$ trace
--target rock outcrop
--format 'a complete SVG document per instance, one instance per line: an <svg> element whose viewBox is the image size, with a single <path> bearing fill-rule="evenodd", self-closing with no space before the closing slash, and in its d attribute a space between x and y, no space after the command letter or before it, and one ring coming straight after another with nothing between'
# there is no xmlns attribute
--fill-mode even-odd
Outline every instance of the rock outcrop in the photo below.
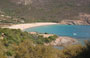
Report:
<svg viewBox="0 0 90 58"><path fill-rule="evenodd" d="M87 23L81 20L64 20L60 22L60 24L69 25L89 25Z"/></svg>
<svg viewBox="0 0 90 58"><path fill-rule="evenodd" d="M74 44L78 44L79 43L78 40L74 39L76 38L62 36L58 36L55 41L53 41L49 43L44 43L44 45L49 46L47 45L58 46L66 46ZM33 35L37 34L42 36L46 38L51 37L49 36L54 36L54 34L42 34L35 32L30 32L30 34L35 34Z"/></svg>
<svg viewBox="0 0 90 58"><path fill-rule="evenodd" d="M79 18L81 19L79 20L64 20L60 22L60 24L71 25L90 25L90 15L88 14L80 14Z"/></svg>
<svg viewBox="0 0 90 58"><path fill-rule="evenodd" d="M66 46L74 44L78 44L79 43L76 39L69 37L60 37L62 36L58 37L55 41L51 41L53 42L47 44L46 42L45 45L49 45L58 46Z"/></svg>

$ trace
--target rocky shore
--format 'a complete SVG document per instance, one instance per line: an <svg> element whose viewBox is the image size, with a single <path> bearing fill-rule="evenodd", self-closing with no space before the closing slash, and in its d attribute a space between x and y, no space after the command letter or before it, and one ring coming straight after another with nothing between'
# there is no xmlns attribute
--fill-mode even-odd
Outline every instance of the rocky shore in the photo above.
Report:
<svg viewBox="0 0 90 58"><path fill-rule="evenodd" d="M88 14L80 14L79 16L79 20L64 20L60 22L60 24L69 25L90 25L90 15Z"/></svg>
<svg viewBox="0 0 90 58"><path fill-rule="evenodd" d="M49 43L44 43L44 45L49 46L47 45L58 46L66 46L74 44L78 44L79 43L78 40L75 39L75 38L63 36L57 36L56 40ZM30 32L28 33L33 34L37 35L35 34L41 35L45 38L47 38L51 36L54 36L54 34L42 34L35 32Z"/></svg>
<svg viewBox="0 0 90 58"><path fill-rule="evenodd" d="M61 36L59 37L54 41L53 41L50 43L45 43L45 45L46 45L49 46L47 45L59 46L66 46L76 44L80 43L77 41L79 40L74 39L76 38L66 37Z"/></svg>

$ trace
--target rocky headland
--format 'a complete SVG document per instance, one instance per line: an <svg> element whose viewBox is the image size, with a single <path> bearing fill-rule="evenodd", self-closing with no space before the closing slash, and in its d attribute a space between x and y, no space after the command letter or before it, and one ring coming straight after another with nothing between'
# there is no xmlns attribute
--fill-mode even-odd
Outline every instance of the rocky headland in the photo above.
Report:
<svg viewBox="0 0 90 58"><path fill-rule="evenodd" d="M74 39L76 38L69 37L63 36L65 37L62 36L58 36L60 37L56 38L56 40L51 42L52 43L45 43L45 45L49 46L47 45L59 46L67 46L75 44L78 44L79 43L78 40Z"/></svg>
<svg viewBox="0 0 90 58"><path fill-rule="evenodd" d="M88 14L80 14L79 16L79 20L63 20L59 23L61 24L68 25L90 25L90 15Z"/></svg>
<svg viewBox="0 0 90 58"><path fill-rule="evenodd" d="M44 45L49 46L49 45L56 46L67 46L75 44L78 44L79 43L78 40L75 39L75 38L63 36L57 36L56 40L53 41L49 43L44 43ZM37 34L43 36L45 38L49 38L50 36L54 36L54 34L42 34L35 32L28 32L31 34L35 34L36 35Z"/></svg>

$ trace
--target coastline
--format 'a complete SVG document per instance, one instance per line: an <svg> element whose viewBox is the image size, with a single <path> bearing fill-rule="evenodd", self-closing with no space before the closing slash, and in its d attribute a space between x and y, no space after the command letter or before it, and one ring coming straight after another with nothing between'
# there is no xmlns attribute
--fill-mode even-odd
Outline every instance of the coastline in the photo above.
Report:
<svg viewBox="0 0 90 58"><path fill-rule="evenodd" d="M31 23L19 24L13 25L6 27L2 27L5 28L15 29L19 29L23 30L29 28L41 26L52 25L58 24L59 23L47 22L41 22L37 23Z"/></svg>
<svg viewBox="0 0 90 58"><path fill-rule="evenodd" d="M41 22L37 23L31 23L19 24L13 25L6 27L3 28L17 29L23 30L29 28L41 26L52 25L58 24L60 23L47 22ZM58 46L64 46L73 44L78 42L76 39L69 37L58 36L60 37L56 38L56 40L49 43L44 43L44 45L49 46L47 45ZM48 36L53 36L55 34L38 34L41 35L46 38L50 37ZM30 34L36 34L36 32L30 32Z"/></svg>

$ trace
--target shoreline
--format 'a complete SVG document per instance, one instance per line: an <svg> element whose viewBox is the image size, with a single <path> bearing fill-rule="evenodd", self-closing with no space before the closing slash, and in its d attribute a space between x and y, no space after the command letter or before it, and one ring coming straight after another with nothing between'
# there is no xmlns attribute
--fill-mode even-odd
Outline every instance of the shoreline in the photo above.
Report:
<svg viewBox="0 0 90 58"><path fill-rule="evenodd" d="M65 46L73 44L77 42L77 40L73 38L64 36L65 37L60 36L56 38L56 40L49 43L44 43L44 45L49 46L47 45L58 46ZM41 26L53 25L58 24L60 23L47 22L41 22L39 23L31 23L19 24L8 26L9 27L4 27L4 28L17 29L23 30L29 28ZM49 38L47 37L52 36L55 34L38 34L41 35L45 38ZM31 34L36 34L36 32L31 32ZM30 33L30 32L29 31L29 33Z"/></svg>
<svg viewBox="0 0 90 58"><path fill-rule="evenodd" d="M19 29L23 30L29 28L41 26L52 25L58 24L59 23L47 22L42 22L38 23L31 23L19 24L13 25L6 27L2 27L5 28L15 29Z"/></svg>

